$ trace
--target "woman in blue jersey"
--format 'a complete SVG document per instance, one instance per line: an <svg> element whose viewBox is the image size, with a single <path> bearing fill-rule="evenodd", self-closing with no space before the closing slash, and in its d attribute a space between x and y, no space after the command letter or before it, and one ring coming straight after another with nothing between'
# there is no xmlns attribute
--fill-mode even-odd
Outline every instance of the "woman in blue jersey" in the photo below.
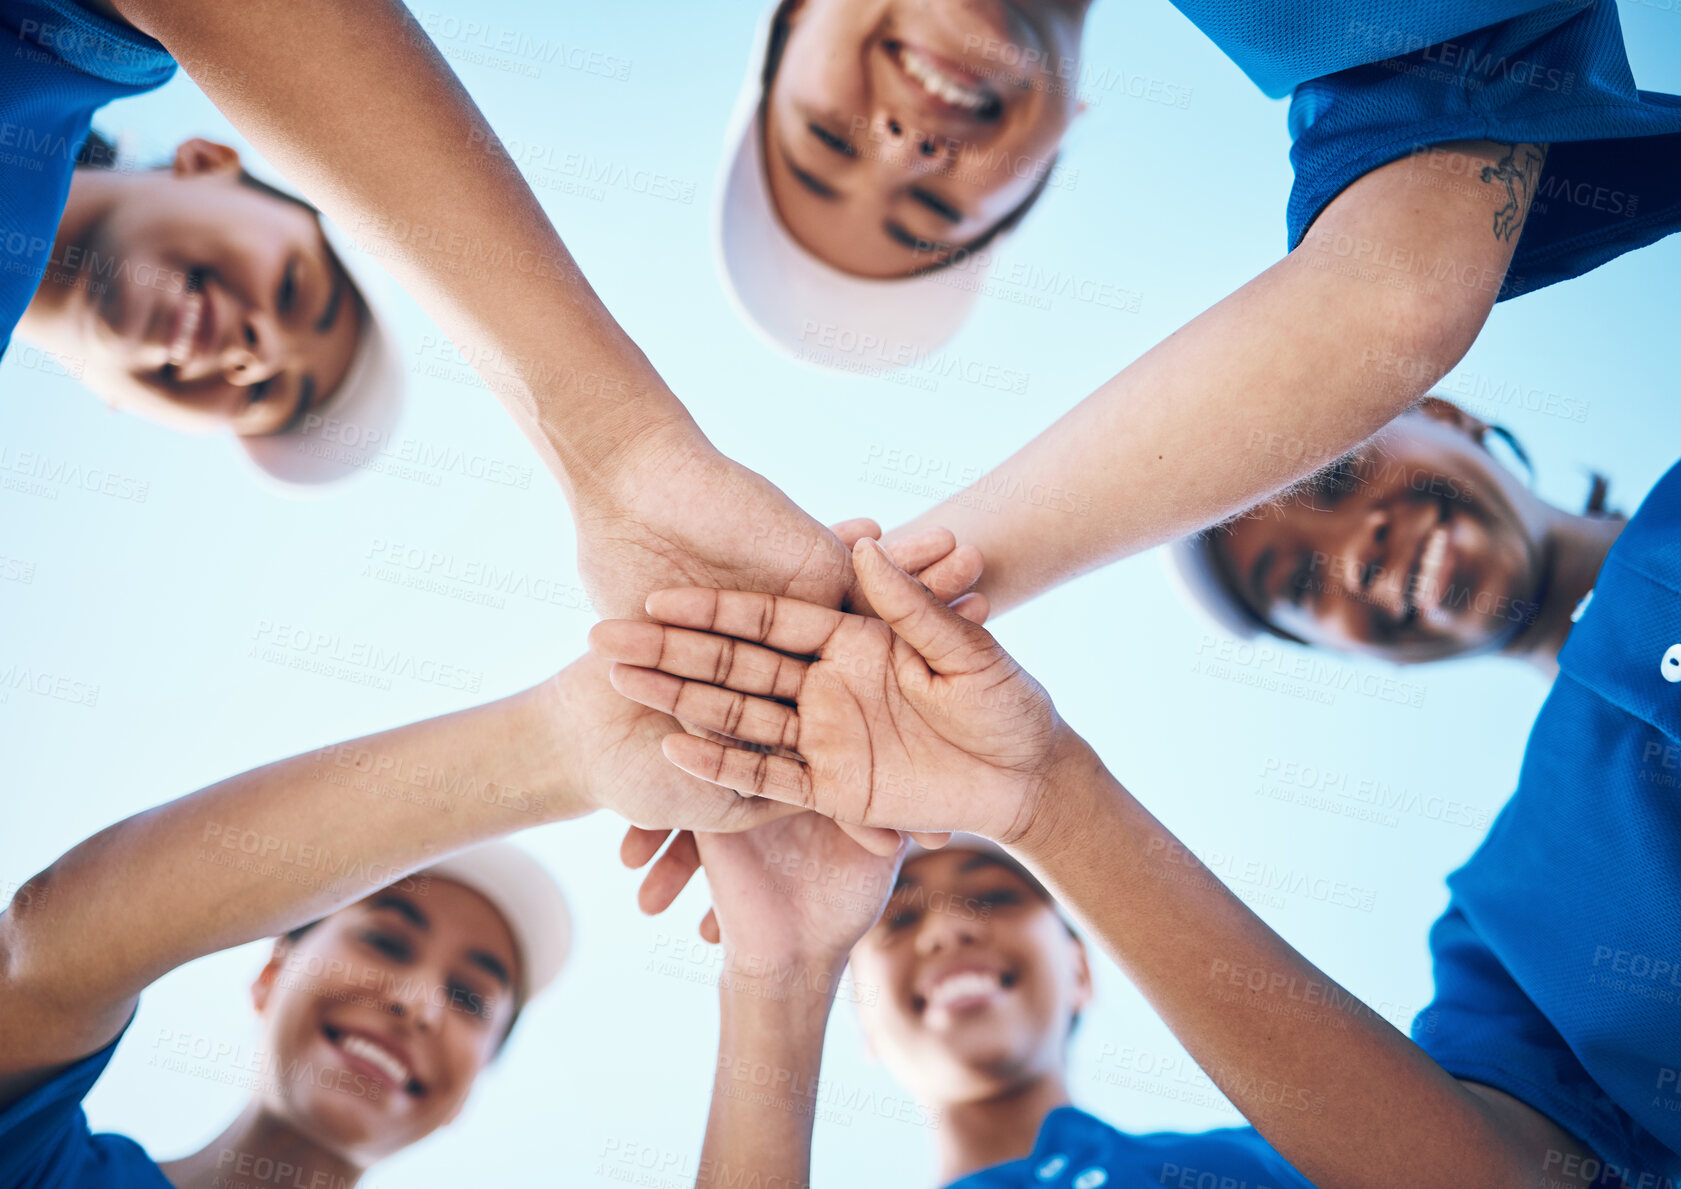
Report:
<svg viewBox="0 0 1681 1189"><path fill-rule="evenodd" d="M1498 654L1526 662L1551 679L1577 610L1627 519L1605 508L1606 484L1596 475L1583 513L1572 513L1544 501L1496 456L1501 445L1528 464L1512 437L1442 397L1429 397L1353 452L1287 493L1233 520L1168 547L1176 570L1192 600L1226 631L1237 636L1269 635L1307 646L1378 657L1395 663L1422 663L1464 656Z"/></svg>
<svg viewBox="0 0 1681 1189"><path fill-rule="evenodd" d="M664 740L665 756L687 771L736 790L810 807L839 821L919 831L970 830L1001 844L1086 924L1218 1086L1274 1148L1319 1189L1399 1184L1670 1186L1681 1176L1681 1032L1675 1025L1681 978L1674 940L1681 893L1681 586L1681 466L1660 480L1612 547L1559 660L1560 674L1535 724L1516 791L1475 856L1450 878L1451 904L1431 932L1437 996L1405 1038L1277 936L1170 834L1059 717L1048 696L979 625L984 595L944 607L895 568L873 540L854 550L861 581L881 621L756 594L692 589L655 592L647 608L657 622L607 621L592 632L592 646L615 661L614 686L656 708L681 708L689 726L727 732L738 744L680 734ZM784 1143L778 1168L797 1169L803 1151ZM754 1030L755 1044L786 1043Z"/></svg>
<svg viewBox="0 0 1681 1189"><path fill-rule="evenodd" d="M167 165L142 169L122 168L109 141L91 132L82 147L39 284L17 324L17 334L48 353L110 406L187 433L231 432L257 466L284 483L321 483L348 476L388 439L401 405L405 377L388 332L330 240L315 208L250 174L234 148L196 137L181 142ZM357 425L357 435L335 435L358 449L299 449L299 445L328 417Z"/></svg>
<svg viewBox="0 0 1681 1189"><path fill-rule="evenodd" d="M689 780L676 785L657 771L633 786L607 787L584 769L603 744L582 710L597 680L576 664L541 685L496 702L268 764L118 822L80 843L21 886L0 916L0 1184L38 1189L90 1189L94 1186L223 1187L246 1181L346 1188L371 1166L453 1120L525 1004L555 977L566 955L570 927L563 898L539 863L496 837L607 807L650 825L668 820L725 829L749 827L781 812ZM195 1153L160 1162L122 1135L91 1135L79 1103L107 1066L146 989L176 966L266 936L277 938L249 993L262 1022L262 1043L225 1069L252 1086L247 1104L215 1139ZM167 1062L173 1045L161 1037L155 1051Z"/></svg>
<svg viewBox="0 0 1681 1189"><path fill-rule="evenodd" d="M983 589L1001 611L1092 568L1227 518L1309 473L1312 459L1253 449L1254 434L1313 444L1320 461L1343 454L1410 406L1465 354L1495 302L1577 275L1681 227L1681 98L1636 90L1612 0L1299 4L1177 0L1177 6L1271 97L1289 96L1295 184L1287 205L1288 255L1135 361L990 473L913 523L950 525L989 559ZM941 274L950 269L984 271L987 245L1042 202L1085 77L1080 54L1089 0L780 0L764 16L735 114L719 203L720 258L743 315L778 345L804 359L871 373L916 363L959 327L981 288ZM1089 495L1100 516L1066 516L1054 500L1013 503L1000 515L974 493L1036 482Z"/></svg>
<svg viewBox="0 0 1681 1189"><path fill-rule="evenodd" d="M732 836L681 834L646 876L640 902L646 911L663 911L702 862L714 905L702 932L724 947L720 1000L722 1023L713 1102L698 1184L729 1184L733 1175L786 1176L791 1184L823 1183L789 1162L809 1150L809 1127L826 1103L818 1077L824 1025L846 969L845 998L855 1003L868 1049L902 1087L906 1097L876 1099L876 1113L926 1127L933 1137L939 1185L970 1188L1171 1184L1188 1172L1190 1183L1266 1189L1306 1189L1307 1183L1249 1127L1194 1133L1129 1134L1073 1106L1068 1067L1068 1042L1094 992L1084 944L1043 885L1004 849L968 834L933 852L914 846L902 862L865 853L826 819L807 814ZM629 864L647 861L662 835L632 830L623 852Z"/></svg>

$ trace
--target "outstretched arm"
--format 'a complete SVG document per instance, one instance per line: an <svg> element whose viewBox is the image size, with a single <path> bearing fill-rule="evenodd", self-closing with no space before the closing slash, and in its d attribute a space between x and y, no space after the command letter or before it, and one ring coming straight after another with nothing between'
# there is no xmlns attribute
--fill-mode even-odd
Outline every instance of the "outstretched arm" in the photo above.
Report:
<svg viewBox="0 0 1681 1189"><path fill-rule="evenodd" d="M879 827L974 831L1008 845L1080 916L1225 1094L1281 1153L1321 1189L1380 1189L1397 1184L1538 1187L1563 1155L1586 1155L1575 1141L1536 1112L1491 1090L1456 1081L1392 1026L1340 987L1263 923L1120 785L988 632L926 595L867 540L854 553L860 579L883 622L755 594L690 590L656 592L648 608L663 624L620 621L597 625L591 646L618 661L612 677L620 690L750 744L776 746L772 754L683 735L665 740L666 755L688 771L731 787ZM1303 996L1319 1010L1298 1011ZM915 787L915 799L891 793Z"/></svg>
<svg viewBox="0 0 1681 1189"><path fill-rule="evenodd" d="M1429 149L1372 171L1330 202L1299 246L1280 262L1158 344L983 478L898 531L938 523L980 548L989 564L980 589L1000 612L1094 568L1212 524L1256 504L1346 453L1416 401L1463 357L1481 330L1504 279L1544 154L1541 146L1482 143ZM1075 493L1070 500L1007 499L998 513L973 495L1032 491L1036 484Z"/></svg>
<svg viewBox="0 0 1681 1189"><path fill-rule="evenodd" d="M734 835L681 833L650 872L640 895L645 911L663 911L703 862L714 905L701 930L708 940L723 944L724 960L719 980L720 1035L706 1138L696 1181L698 1187L756 1184L772 1189L801 1189L810 1184L810 1151L824 1032L850 950L875 922L890 895L903 847L883 856L862 849L830 820L807 812ZM633 831L624 845L627 860L639 866L659 840Z"/></svg>
<svg viewBox="0 0 1681 1189"><path fill-rule="evenodd" d="M664 764L653 748L666 727L608 689L599 659L587 656L548 682L500 701L311 752L241 774L119 822L79 844L21 887L0 917L0 1105L17 1096L56 1067L100 1048L120 1031L142 989L175 967L212 952L280 933L317 918L454 851L489 838L610 806L640 825L739 830L792 811L707 786Z"/></svg>

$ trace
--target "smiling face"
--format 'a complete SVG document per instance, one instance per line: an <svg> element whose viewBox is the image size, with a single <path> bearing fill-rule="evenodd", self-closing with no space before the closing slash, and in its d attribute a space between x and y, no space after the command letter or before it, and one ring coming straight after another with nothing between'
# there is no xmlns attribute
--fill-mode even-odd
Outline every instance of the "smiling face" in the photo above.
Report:
<svg viewBox="0 0 1681 1189"><path fill-rule="evenodd" d="M100 178L116 196L77 260L73 302L79 336L86 345L85 380L112 405L189 433L228 428L242 435L270 434L294 424L306 407L321 405L347 372L365 316L360 297L323 237L318 217L309 210L240 181L238 153L227 147L195 139L179 146L173 167Z"/></svg>
<svg viewBox="0 0 1681 1189"><path fill-rule="evenodd" d="M773 201L785 226L810 252L842 271L868 277L904 277L942 262L957 248L979 242L1034 194L1055 161L1057 147L1079 105L1074 92L1084 5L1041 0L798 0L786 14L787 33L763 107L764 158Z"/></svg>
<svg viewBox="0 0 1681 1189"><path fill-rule="evenodd" d="M410 878L322 919L294 941L281 940L253 989L263 1024L265 1050L274 1057L260 1094L265 1109L315 1142L364 1167L415 1142L452 1119L461 1108L478 1074L494 1055L513 1018L519 953L505 920L483 896L461 884L432 876Z"/></svg>
<svg viewBox="0 0 1681 1189"><path fill-rule="evenodd" d="M1232 589L1255 615L1309 645L1372 655L1399 662L1429 661L1498 647L1513 640L1538 615L1543 558L1540 543L1545 508L1512 473L1497 463L1481 444L1485 425L1444 401L1432 399L1393 422L1363 449L1304 490L1261 507L1214 534L1212 543Z"/></svg>
<svg viewBox="0 0 1681 1189"><path fill-rule="evenodd" d="M1091 1000L1091 982L1083 948L1045 898L1008 862L986 852L951 848L907 861L900 882L877 925L854 949L851 958L855 979L882 991L859 1011L871 1048L901 1083L926 1102L953 1103L980 1101L1002 1095L1044 1076L1060 1076L1074 1016Z"/></svg>

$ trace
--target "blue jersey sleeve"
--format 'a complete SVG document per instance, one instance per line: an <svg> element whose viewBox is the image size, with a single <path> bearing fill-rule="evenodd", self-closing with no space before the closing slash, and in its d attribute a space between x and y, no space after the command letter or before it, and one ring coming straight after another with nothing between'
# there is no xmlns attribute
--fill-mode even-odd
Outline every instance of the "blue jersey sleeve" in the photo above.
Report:
<svg viewBox="0 0 1681 1189"><path fill-rule="evenodd" d="M169 1189L169 1183L141 1148L126 1137L91 1133L81 1103L106 1068L122 1036L104 1048L80 1060L0 1112L0 1185L10 1189L102 1189L121 1186L127 1189Z"/></svg>
<svg viewBox="0 0 1681 1189"><path fill-rule="evenodd" d="M1523 178L1511 176L1510 199L1528 198L1531 206L1507 276L1489 283L1501 301L1576 276L1681 228L1681 97L1639 91L1634 85L1613 0L1598 0L1560 22L1557 5L1439 43L1304 82L1294 90L1290 111L1295 179L1287 210L1288 244L1293 251L1326 205L1365 173L1431 145L1466 139L1551 145L1533 194L1521 194ZM1442 188L1503 184L1507 177L1444 177ZM1408 264L1428 271L1427 260Z"/></svg>

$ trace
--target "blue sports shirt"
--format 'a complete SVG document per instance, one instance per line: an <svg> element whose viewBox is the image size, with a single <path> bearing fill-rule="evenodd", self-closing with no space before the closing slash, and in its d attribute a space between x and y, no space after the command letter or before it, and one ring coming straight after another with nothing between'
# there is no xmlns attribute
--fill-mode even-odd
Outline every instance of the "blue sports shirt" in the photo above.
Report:
<svg viewBox="0 0 1681 1189"><path fill-rule="evenodd" d="M1679 463L1654 488L1612 548L1590 601L1560 655L1560 674L1533 727L1516 791L1471 859L1449 879L1450 907L1431 932L1437 998L1414 1022L1413 1038L1450 1073L1503 1090L1545 1114L1599 1154L1610 1184L1619 1176L1635 1189L1675 1189L1681 1182L1681 469Z"/></svg>
<svg viewBox="0 0 1681 1189"><path fill-rule="evenodd" d="M1045 1119L1030 1157L979 1171L950 1184L946 1189L1096 1189L1107 1184L1111 1189L1135 1186L1184 1186L1188 1189L1313 1189L1253 1128L1229 1128L1200 1133L1161 1133L1138 1136L1125 1133L1071 1106L1054 1109Z"/></svg>
<svg viewBox="0 0 1681 1189"><path fill-rule="evenodd" d="M91 1133L81 1102L107 1066L122 1035L107 1046L77 1062L0 1113L0 1185L12 1189L171 1189L170 1183L138 1144L121 1135Z"/></svg>
<svg viewBox="0 0 1681 1189"><path fill-rule="evenodd" d="M74 0L0 0L0 355L5 350L50 261L57 227L67 198L76 155L86 138L94 111L114 99L140 94L164 84L174 73L175 62L156 41L81 8Z"/></svg>
<svg viewBox="0 0 1681 1189"><path fill-rule="evenodd" d="M1576 276L1681 228L1681 97L1638 90L1628 64L1614 0L1319 0L1173 0L1268 96L1292 96L1289 114L1295 182L1287 209L1288 248L1295 249L1326 204L1364 174L1428 145L1460 140L1547 143L1550 147L1507 277L1488 281L1502 300ZM1504 181L1442 177L1443 188Z"/></svg>

